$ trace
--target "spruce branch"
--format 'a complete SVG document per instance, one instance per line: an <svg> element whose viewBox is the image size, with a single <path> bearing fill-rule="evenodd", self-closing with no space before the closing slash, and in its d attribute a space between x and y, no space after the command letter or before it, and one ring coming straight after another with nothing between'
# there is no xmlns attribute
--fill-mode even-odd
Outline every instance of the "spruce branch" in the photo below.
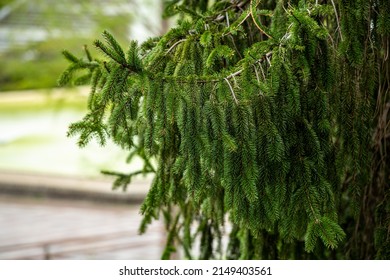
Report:
<svg viewBox="0 0 390 280"><path fill-rule="evenodd" d="M185 255L191 259L193 251L199 251L204 259L225 256L220 249L227 218L232 227L227 254L228 258L271 259L350 257L386 257L386 236L388 223L387 172L385 160L390 123L387 119L388 89L388 47L386 19L388 5L386 1L364 4L346 1L343 6L324 1L260 1L256 0L206 1L168 0L168 5L179 4L184 8L179 11L182 18L177 27L141 47L133 40L125 54L110 35L106 34L99 48L108 59L104 61L93 60L87 53L85 60L64 53L70 65L62 78L63 83L78 81L92 83L88 114L82 121L71 126L69 134L79 134L79 145L85 145L92 137L103 141L109 136L124 149L132 149L129 157L138 156L143 160L143 169L128 173L110 173L117 176L116 184L126 187L133 176L150 172L155 176L141 209L143 218L139 231L144 232L150 223L162 216L168 233L167 244L163 257L168 257L178 247L184 248ZM339 246L345 235L353 241L343 246ZM375 240L375 247L367 242L361 247L359 241ZM360 209L360 214L353 217L352 208ZM80 70L87 72L73 75Z"/></svg>
<svg viewBox="0 0 390 280"><path fill-rule="evenodd" d="M110 58L115 61L119 64L124 65L126 64L126 60L124 56L119 55L117 52L112 49L108 47L102 42L99 40L95 40L94 43L95 47L96 47L101 51L109 58Z"/></svg>
<svg viewBox="0 0 390 280"><path fill-rule="evenodd" d="M62 53L65 58L70 62L72 63L76 63L79 62L79 59L76 57L71 53L67 50L63 50Z"/></svg>
<svg viewBox="0 0 390 280"><path fill-rule="evenodd" d="M86 54L87 58L91 63L93 60L92 56L89 50L87 45L84 45L84 50Z"/></svg>
<svg viewBox="0 0 390 280"><path fill-rule="evenodd" d="M116 54L122 59L126 58L125 57L125 55L121 47L114 37L107 31L105 31L107 30L103 31L102 35L105 39L107 43Z"/></svg>

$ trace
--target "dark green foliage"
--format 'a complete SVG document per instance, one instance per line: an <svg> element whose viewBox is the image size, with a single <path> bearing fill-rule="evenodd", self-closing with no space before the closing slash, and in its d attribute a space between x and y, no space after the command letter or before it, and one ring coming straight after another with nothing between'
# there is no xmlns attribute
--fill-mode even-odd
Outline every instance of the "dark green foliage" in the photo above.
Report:
<svg viewBox="0 0 390 280"><path fill-rule="evenodd" d="M91 136L98 136L101 142L108 136L130 153L129 159L138 154L144 161L144 169L127 174L104 172L118 177L113 186L127 188L134 175L152 172L156 175L141 209L144 218L140 228L142 233L154 219L164 218L168 233L164 259L181 246L186 258L270 259L389 258L389 167L384 148L388 142L389 95L388 24L382 13L389 5L381 0L371 4L364 1L281 1L217 1L208 6L206 1L167 1L166 16L179 12L182 17L177 26L160 38L151 39L140 47L132 41L126 54L109 32L103 34L105 42L95 41L95 45L106 55L108 61L94 61L87 52L87 60L77 58L68 52L63 53L71 63L60 79L61 84L69 83L74 72L85 69L92 85L88 115L80 122L70 126L70 134L80 134L80 144L84 146ZM231 227L228 246L224 248L221 241L225 229ZM198 241L200 246L196 256L193 247Z"/></svg>

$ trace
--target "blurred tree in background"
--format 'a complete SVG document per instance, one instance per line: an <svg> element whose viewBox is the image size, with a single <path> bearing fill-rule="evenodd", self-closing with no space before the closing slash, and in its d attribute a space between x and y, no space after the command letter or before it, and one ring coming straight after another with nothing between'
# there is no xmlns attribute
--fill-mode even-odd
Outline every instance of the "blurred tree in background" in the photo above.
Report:
<svg viewBox="0 0 390 280"><path fill-rule="evenodd" d="M111 31L116 37L119 42L124 43L129 40L132 25L138 20L140 10L150 6L153 1L144 1L140 4L140 0L117 0L111 1L93 0L81 1L71 0L67 1L45 0L9 0L0 2L0 91L40 88L48 88L55 87L57 78L66 65L57 49L68 49L74 51L79 51L83 45L88 43L98 36L104 28ZM155 21L143 19L138 25L143 25L147 33L156 35L160 32L156 27ZM139 13L134 13L137 9Z"/></svg>
<svg viewBox="0 0 390 280"><path fill-rule="evenodd" d="M186 258L271 259L390 259L390 253L389 146L390 107L389 70L390 1L384 0L357 1L335 0L221 0L213 1L166 0L165 16L178 16L178 24L162 36L151 39L140 45L132 40L126 52L108 31L103 33L104 41L96 40L95 45L105 57L95 59L86 49L86 57L80 58L67 51L63 53L71 64L60 78L60 85L81 81L92 85L87 116L70 127L70 135L79 134L79 145L84 146L94 136L104 145L106 137L110 137L121 147L129 151L129 159L136 155L144 159L144 169L128 174L105 172L118 177L113 186L125 189L136 174L155 173L154 181L141 208L144 219L139 231L144 232L153 219L164 219L168 235L163 258L168 258L178 247L182 248ZM228 245L224 246L222 241L225 231L229 231ZM199 243L199 250L192 250Z"/></svg>
<svg viewBox="0 0 390 280"><path fill-rule="evenodd" d="M12 0L1 0L0 3L0 8L2 8L12 2Z"/></svg>

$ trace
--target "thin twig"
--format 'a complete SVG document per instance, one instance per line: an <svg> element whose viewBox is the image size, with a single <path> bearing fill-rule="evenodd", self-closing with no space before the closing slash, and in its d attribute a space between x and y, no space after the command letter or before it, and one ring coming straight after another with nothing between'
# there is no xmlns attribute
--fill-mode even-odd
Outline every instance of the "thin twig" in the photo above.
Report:
<svg viewBox="0 0 390 280"><path fill-rule="evenodd" d="M228 17L228 13L226 10L225 15L226 13L227 26L230 27L229 16Z"/></svg>
<svg viewBox="0 0 390 280"><path fill-rule="evenodd" d="M241 89L238 84L235 78L235 76L232 77L232 78L234 82L235 87L238 87L236 88Z"/></svg>
<svg viewBox="0 0 390 280"><path fill-rule="evenodd" d="M240 70L235 72L226 77L228 79L229 79L238 75L240 75L243 71L243 69ZM265 56L265 58L271 66L271 64L269 60L269 56L271 56L272 52L268 52ZM264 61L264 57L261 58L254 63L260 63Z"/></svg>
<svg viewBox="0 0 390 280"><path fill-rule="evenodd" d="M245 17L237 26L237 27L243 24L250 15L250 13L248 13ZM226 34L222 34L222 36L226 36L231 34L231 31L227 32Z"/></svg>
<svg viewBox="0 0 390 280"><path fill-rule="evenodd" d="M337 10L335 4L333 0L331 0L331 2L333 6L335 14L338 27L337 29L338 29L340 36L341 41L343 41L343 37L342 35L341 28L338 15Z"/></svg>
<svg viewBox="0 0 390 280"><path fill-rule="evenodd" d="M242 69L238 70L238 71L233 73L226 77L228 79L229 79L242 73L243 71L243 69Z"/></svg>
<svg viewBox="0 0 390 280"><path fill-rule="evenodd" d="M186 39L182 39L180 40L175 43L167 50L166 54L167 54L171 51L174 49L172 48L174 48L179 44L185 41L186 41Z"/></svg>
<svg viewBox="0 0 390 280"><path fill-rule="evenodd" d="M265 35L269 38L271 39L272 37L268 34L260 27L255 18L253 14L252 1L253 0L251 0L250 7L250 14L252 18L254 23L259 30ZM254 8L256 8L259 3L256 3L256 7Z"/></svg>
<svg viewBox="0 0 390 280"><path fill-rule="evenodd" d="M260 81L257 69L255 65L253 65L255 72L258 83L260 86Z"/></svg>
<svg viewBox="0 0 390 280"><path fill-rule="evenodd" d="M247 1L241 1L235 4L229 6L222 10L218 12L217 17L213 20L216 21L220 21L224 19L226 15L222 14L225 12L229 11L230 10L234 10L232 9L237 8L243 12L242 7L246 5L249 0L245 0ZM215 15L210 17L206 17L206 19L212 19Z"/></svg>
<svg viewBox="0 0 390 280"><path fill-rule="evenodd" d="M258 61L258 63L260 67L261 73L262 71L262 75L265 81L266 78L265 75L263 68L260 61L259 63Z"/></svg>
<svg viewBox="0 0 390 280"><path fill-rule="evenodd" d="M242 56L239 51L235 43L233 36L229 35L229 37L232 41L232 43L235 49L237 54L239 55L240 59L242 59Z"/></svg>
<svg viewBox="0 0 390 280"><path fill-rule="evenodd" d="M261 83L260 80L259 75L257 69L255 65L253 65L255 72L259 87ZM262 97L263 95L260 89L259 88L259 93Z"/></svg>
<svg viewBox="0 0 390 280"><path fill-rule="evenodd" d="M272 66L271 61L270 61L268 56L266 56L266 59L270 66Z"/></svg>
<svg viewBox="0 0 390 280"><path fill-rule="evenodd" d="M227 83L230 89L234 100L237 105L238 105L238 101L236 97L232 87L230 83L227 78L224 78L224 79Z"/></svg>

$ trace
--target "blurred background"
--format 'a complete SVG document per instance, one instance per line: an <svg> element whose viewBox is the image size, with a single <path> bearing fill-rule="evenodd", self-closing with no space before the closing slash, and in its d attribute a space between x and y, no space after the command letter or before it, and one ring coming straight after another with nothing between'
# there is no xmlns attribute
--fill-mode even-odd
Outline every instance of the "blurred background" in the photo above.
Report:
<svg viewBox="0 0 390 280"><path fill-rule="evenodd" d="M165 238L161 224L153 223L146 235L138 236L138 226L141 219L138 209L148 189L151 179L141 177L130 185L128 192L124 193L110 189L113 178L101 176L100 170L111 170L129 172L137 167L138 162L126 163L126 152L109 142L104 148L93 142L82 150L76 145L77 138L66 138L68 126L73 122L80 120L86 111L88 88L57 88L57 79L68 64L60 53L64 48L77 55L82 56L84 45L89 45L91 52L95 54L92 43L105 29L111 32L125 48L131 38L141 42L152 36L160 35L167 30L169 23L161 19L162 0L69 0L65 1L51 0L0 0L0 259L159 259Z"/></svg>

